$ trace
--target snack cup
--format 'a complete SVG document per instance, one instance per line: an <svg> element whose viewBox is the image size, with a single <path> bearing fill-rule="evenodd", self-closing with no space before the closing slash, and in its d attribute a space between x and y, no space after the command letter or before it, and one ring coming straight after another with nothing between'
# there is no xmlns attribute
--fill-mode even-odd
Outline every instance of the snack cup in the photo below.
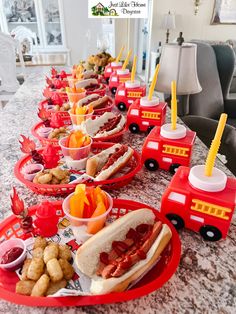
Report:
<svg viewBox="0 0 236 314"><path fill-rule="evenodd" d="M1 264L0 262L0 268L6 270L10 271L14 271L22 266L24 261L26 257L26 246L24 241L18 238L14 238L7 240L0 244L0 261L6 252L12 248L17 247L22 248L23 250L22 254L16 259L10 263L5 264Z"/></svg>
<svg viewBox="0 0 236 314"><path fill-rule="evenodd" d="M78 130L82 128L82 126L86 120L92 117L94 113L94 111L91 112L91 113L79 115L71 113L71 110L69 110L70 117L72 122L73 128L76 130Z"/></svg>
<svg viewBox="0 0 236 314"><path fill-rule="evenodd" d="M82 91L84 92L67 92L67 94L71 107L72 107L74 103L76 103L81 99L83 99L86 95L86 91Z"/></svg>
<svg viewBox="0 0 236 314"><path fill-rule="evenodd" d="M104 191L105 192L109 202L109 206L105 213L99 216L91 218L79 218L71 215L70 212L70 206L69 208L70 198L75 194L73 193L71 194L66 197L63 202L62 207L65 214L69 220L75 237L78 242L84 242L104 227L107 217L112 209L113 205L113 200L111 196L106 192ZM89 228L90 229L94 229L95 226L96 232L92 234L87 232Z"/></svg>
<svg viewBox="0 0 236 314"><path fill-rule="evenodd" d="M65 161L68 167L69 168L73 170L78 170L85 169L86 165L86 162L89 156L91 148L92 143L92 139L90 139L90 144L83 147L77 148L69 148L65 146L65 142L67 138L68 137L64 137L58 141L62 151L63 156L64 154Z"/></svg>
<svg viewBox="0 0 236 314"><path fill-rule="evenodd" d="M38 129L38 133L40 137L47 138L48 138L49 134L53 131L53 128L49 127L42 127Z"/></svg>
<svg viewBox="0 0 236 314"><path fill-rule="evenodd" d="M73 78L71 77L67 79L69 84L69 87L72 88L73 88L78 81L81 81L77 78Z"/></svg>
<svg viewBox="0 0 236 314"><path fill-rule="evenodd" d="M44 167L42 164L31 164L27 165L24 169L24 176L26 180L33 181L34 177L40 172L43 171Z"/></svg>

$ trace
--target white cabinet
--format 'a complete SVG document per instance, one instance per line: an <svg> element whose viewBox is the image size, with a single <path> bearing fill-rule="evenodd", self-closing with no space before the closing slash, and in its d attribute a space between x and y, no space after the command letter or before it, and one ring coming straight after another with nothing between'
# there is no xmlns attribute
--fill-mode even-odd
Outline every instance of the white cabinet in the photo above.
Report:
<svg viewBox="0 0 236 314"><path fill-rule="evenodd" d="M64 22L63 9L62 0L0 0L0 29L6 33L10 33L18 26L23 26L29 29L36 34L38 43L38 45L33 44L33 52L43 52L47 53L54 52L68 52L66 46Z"/></svg>

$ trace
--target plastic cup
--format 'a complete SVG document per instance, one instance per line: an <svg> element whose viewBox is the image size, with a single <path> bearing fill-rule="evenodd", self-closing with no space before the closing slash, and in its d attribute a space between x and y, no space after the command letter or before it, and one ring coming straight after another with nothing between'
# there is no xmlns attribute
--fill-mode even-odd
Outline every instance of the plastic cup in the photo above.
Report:
<svg viewBox="0 0 236 314"><path fill-rule="evenodd" d="M0 246L0 260L6 252L12 248L17 247L22 248L23 250L22 254L15 260L10 263L4 264L0 264L0 268L6 270L10 271L14 271L22 266L24 261L26 257L26 246L24 241L20 239L16 238L13 238L3 242Z"/></svg>
<svg viewBox="0 0 236 314"><path fill-rule="evenodd" d="M28 181L33 181L34 177L40 172L43 171L44 167L42 164L30 164L24 167L24 175L25 179L30 180Z"/></svg>
<svg viewBox="0 0 236 314"><path fill-rule="evenodd" d="M94 235L87 232L88 225L90 228L92 223L96 223L100 225L101 227L97 232L104 227L106 220L108 215L112 209L113 205L113 200L111 196L106 192L105 192L109 202L109 206L105 213L99 216L91 218L79 218L71 215L70 212L70 205L69 207L70 198L75 194L73 193L71 194L66 197L63 202L62 207L65 214L69 220L75 237L78 242L84 242L92 236Z"/></svg>
<svg viewBox="0 0 236 314"><path fill-rule="evenodd" d="M68 76L67 80L68 80L69 87L72 88L75 86L78 81L81 81L77 78L73 78L71 77L69 78Z"/></svg>
<svg viewBox="0 0 236 314"><path fill-rule="evenodd" d="M67 94L71 107L75 102L76 104L79 100L84 98L85 96L86 98L86 91L82 92L67 92Z"/></svg>
<svg viewBox="0 0 236 314"><path fill-rule="evenodd" d="M42 127L38 129L38 135L44 138L48 138L49 134L53 131L53 128L49 127Z"/></svg>
<svg viewBox="0 0 236 314"><path fill-rule="evenodd" d="M94 112L93 110L91 113L79 115L77 114L73 114L70 109L69 112L72 123L74 129L78 129L77 130L82 128L84 122L93 116Z"/></svg>
<svg viewBox="0 0 236 314"><path fill-rule="evenodd" d="M64 137L58 141L61 148L65 161L68 167L69 168L73 170L78 170L85 169L87 160L91 151L92 139L90 139L90 144L86 146L78 148L69 148L65 146L65 142L68 137Z"/></svg>

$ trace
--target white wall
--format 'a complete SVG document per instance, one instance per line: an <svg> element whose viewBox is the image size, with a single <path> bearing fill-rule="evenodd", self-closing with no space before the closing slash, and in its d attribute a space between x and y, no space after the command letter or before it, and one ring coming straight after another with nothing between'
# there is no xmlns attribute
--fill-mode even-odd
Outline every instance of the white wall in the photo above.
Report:
<svg viewBox="0 0 236 314"><path fill-rule="evenodd" d="M87 0L63 0L63 7L65 23L65 32L67 44L67 48L71 49L71 60L72 64L77 63L82 59L85 60L89 54L96 53L97 51L97 34L102 32L102 19L88 19L88 7Z"/></svg>
<svg viewBox="0 0 236 314"><path fill-rule="evenodd" d="M152 45L152 49L156 49L159 40L163 42L161 43L165 43L165 30L160 29L161 19L162 21L163 14L167 14L170 9L171 12L176 14L176 30L170 32L170 41L178 37L179 32L182 31L185 41L193 39L214 40L218 40L225 41L228 39L236 39L236 25L210 25L214 4L214 0L202 0L200 5L198 14L195 17L194 12L194 0L154 0L153 22Z"/></svg>

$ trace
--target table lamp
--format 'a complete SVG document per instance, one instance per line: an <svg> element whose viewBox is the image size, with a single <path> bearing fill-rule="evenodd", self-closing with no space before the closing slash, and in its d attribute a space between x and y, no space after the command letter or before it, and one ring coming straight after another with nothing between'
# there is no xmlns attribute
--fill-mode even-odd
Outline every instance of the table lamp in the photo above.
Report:
<svg viewBox="0 0 236 314"><path fill-rule="evenodd" d="M169 41L169 30L172 30L176 28L175 21L175 15L171 13L170 12L169 10L168 14L165 14L162 21L161 25L161 29L165 29L166 31L166 43L170 42Z"/></svg>
<svg viewBox="0 0 236 314"><path fill-rule="evenodd" d="M174 43L163 45L162 54L160 60L160 65L159 78L156 84L155 88L158 92L162 92L167 94L171 94L171 82L176 80L176 95L184 95L187 97L183 97L182 102L178 104L178 115L181 111L182 116L188 114L189 110L189 95L192 94L199 93L202 89L198 80L197 67L196 57L197 49L197 45L190 43L184 43L181 45Z"/></svg>

